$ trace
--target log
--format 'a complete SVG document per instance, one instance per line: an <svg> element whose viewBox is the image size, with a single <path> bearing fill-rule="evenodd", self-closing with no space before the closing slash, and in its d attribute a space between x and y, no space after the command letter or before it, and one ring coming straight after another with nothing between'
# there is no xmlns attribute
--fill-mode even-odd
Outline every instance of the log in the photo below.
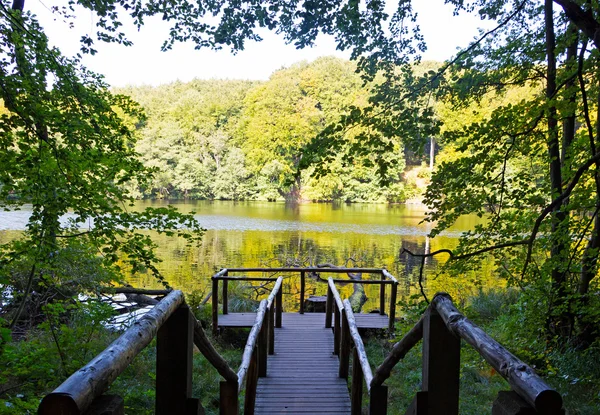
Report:
<svg viewBox="0 0 600 415"><path fill-rule="evenodd" d="M103 394L114 380L121 374L139 352L149 344L165 321L184 303L184 297L181 291L173 291L151 310L145 314L103 351L82 368L76 372L51 393L43 398L38 410L38 414L81 414L88 408L94 399Z"/></svg>
<svg viewBox="0 0 600 415"><path fill-rule="evenodd" d="M131 293L133 294L125 294L126 297L128 301L137 303L139 305L155 305L159 303L159 300L156 299L143 294Z"/></svg>
<svg viewBox="0 0 600 415"><path fill-rule="evenodd" d="M371 383L373 379L372 371L368 359L362 340L357 327L350 303L347 299L343 301L347 322L348 320L348 328L356 350L364 378L367 385L367 391L370 391Z"/></svg>
<svg viewBox="0 0 600 415"><path fill-rule="evenodd" d="M457 310L448 294L444 293L437 293L431 303L436 309L449 329L468 343L510 384L511 388L515 391L539 412L543 414L562 414L562 396L542 380L533 369L517 358L481 329L469 320Z"/></svg>
<svg viewBox="0 0 600 415"><path fill-rule="evenodd" d="M266 300L262 300L257 311L255 322L248 337L244 350L240 367L237 373L238 381L238 390L242 390L244 381L248 371L252 358L253 353L257 343L264 319L264 315L266 312L266 307L267 303Z"/></svg>
<svg viewBox="0 0 600 415"><path fill-rule="evenodd" d="M409 351L423 338L423 317L422 317L409 332L404 335L402 339L395 344L390 352L380 366L376 369L371 386L373 387L382 385L385 380L389 378L392 370L399 361L404 358Z"/></svg>
<svg viewBox="0 0 600 415"><path fill-rule="evenodd" d="M230 367L227 362L214 348L207 336L199 321L194 318L194 343L203 355L227 382L233 383L237 383L238 379L237 375Z"/></svg>

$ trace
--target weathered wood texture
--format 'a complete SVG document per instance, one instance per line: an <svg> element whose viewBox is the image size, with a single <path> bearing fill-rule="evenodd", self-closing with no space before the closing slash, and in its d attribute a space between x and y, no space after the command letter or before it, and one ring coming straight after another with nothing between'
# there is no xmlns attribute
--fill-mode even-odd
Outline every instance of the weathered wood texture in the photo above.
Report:
<svg viewBox="0 0 600 415"><path fill-rule="evenodd" d="M423 318L421 318L413 328L399 341L395 344L389 354L375 372L372 383L372 386L377 386L382 385L385 380L389 377L393 368L423 337Z"/></svg>
<svg viewBox="0 0 600 415"><path fill-rule="evenodd" d="M173 291L151 310L137 321L116 340L86 365L77 371L50 394L43 399L38 410L38 414L81 414L89 407L93 400L103 394L114 380L118 377L140 351L149 344L165 321L183 304L184 298L181 291Z"/></svg>
<svg viewBox="0 0 600 415"><path fill-rule="evenodd" d="M262 272L266 273L283 272L291 273L304 272L340 273L363 273L380 274L383 272L381 268L340 268L318 267L290 267L268 268L256 267L254 268L229 268L227 269L230 273L235 272Z"/></svg>
<svg viewBox="0 0 600 415"><path fill-rule="evenodd" d="M425 313L423 324L422 390L428 392L428 413L432 415L458 415L459 403L460 357L460 339L448 330L441 318L433 307L429 307Z"/></svg>
<svg viewBox="0 0 600 415"><path fill-rule="evenodd" d="M266 300L262 300L255 316L255 321L247 340L242 357L242 361L237 373L238 379L238 386L239 390L243 389L243 384L252 360L252 356L257 345L260 332L263 325L267 302Z"/></svg>
<svg viewBox="0 0 600 415"><path fill-rule="evenodd" d="M276 354L269 357L267 376L259 378L255 406L255 415L280 414L307 415L311 414L320 415L346 415L350 414L350 400L346 381L338 377L338 358L332 354L333 336L331 329L325 329L322 315L311 314L283 313L282 329L276 329L275 344Z"/></svg>
<svg viewBox="0 0 600 415"><path fill-rule="evenodd" d="M194 318L194 342L195 344L203 355L226 381L232 382L237 384L238 379L237 374L233 371L225 360L214 348L207 336L199 321Z"/></svg>
<svg viewBox="0 0 600 415"><path fill-rule="evenodd" d="M474 324L459 312L452 303L450 296L444 293L438 293L431 302L449 329L468 343L500 374L507 380L511 387L515 391L539 412L543 414L562 414L562 396L547 384L527 365L517 358L492 338L480 328Z"/></svg>
<svg viewBox="0 0 600 415"><path fill-rule="evenodd" d="M344 300L343 302L345 313L345 317L348 322L348 328L354 345L354 349L362 370L362 374L367 385L367 391L370 391L370 387L373 377L372 372L364 346L362 339L359 333L349 300Z"/></svg>
<svg viewBox="0 0 600 415"><path fill-rule="evenodd" d="M193 350L193 325L194 318L185 304L178 308L160 328L157 334L156 377L155 411L157 415L167 415L173 413L186 414L187 399L191 398L192 384Z"/></svg>
<svg viewBox="0 0 600 415"><path fill-rule="evenodd" d="M230 313L226 315L218 315L218 328L249 328L253 326L256 315L257 314L249 312L247 313ZM377 312L372 314L355 314L355 319L359 329L387 330L388 326L388 317L379 315ZM321 319L322 324L324 325L324 313L310 313L314 314ZM278 316L280 320L282 319L277 312L275 317L276 327L281 327L281 323L277 324ZM283 313L284 316L296 315L299 313Z"/></svg>

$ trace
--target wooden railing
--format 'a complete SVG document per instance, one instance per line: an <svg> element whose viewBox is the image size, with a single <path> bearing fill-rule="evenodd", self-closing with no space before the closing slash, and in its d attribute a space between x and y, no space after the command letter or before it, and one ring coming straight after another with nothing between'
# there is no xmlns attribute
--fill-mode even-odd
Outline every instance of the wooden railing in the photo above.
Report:
<svg viewBox="0 0 600 415"><path fill-rule="evenodd" d="M370 397L369 413L373 415L387 414L387 388L384 384L394 367L419 341L423 340L422 367L422 390L416 394L406 414L457 415L459 410L460 345L462 339L475 349L511 386L512 391L500 392L493 405L492 414L512 415L523 414L535 414L554 415L563 414L561 395L544 382L531 368L512 354L459 312L453 304L450 296L444 293L438 293L420 320L394 347L373 375L348 300L342 302L331 278L329 284L334 306L334 353L340 356L339 376L347 379L351 343L354 344L351 392L352 414L361 414L363 379Z"/></svg>
<svg viewBox="0 0 600 415"><path fill-rule="evenodd" d="M331 296L332 309L334 320L334 354L339 355L339 377L348 379L351 346L353 345L352 363L351 402L351 415L360 415L362 411L363 382L366 383L367 393L370 397L369 406L369 414L387 414L387 385L372 386L373 375L361 336L360 335L349 300L342 300L335 286L335 280L331 278L328 281L328 300ZM330 314L326 314L326 327L331 327Z"/></svg>
<svg viewBox="0 0 600 415"><path fill-rule="evenodd" d="M124 414L124 400L117 395L103 395L114 381L150 342L157 336L155 411L156 415L177 414L189 415L203 413L201 403L192 396L193 344L197 346L199 350L224 379L221 383L220 410L224 415L238 414L238 393L245 383L246 395L245 414L253 414L257 377L266 375L267 353L274 353L274 308L277 297L281 290L282 280L280 276L268 299L261 302L254 325L251 330L238 372L234 372L214 348L203 329L186 304L181 291L172 291L153 308L145 314L102 352L71 376L52 392L43 398L38 409L39 415L77 415L95 413L106 415Z"/></svg>
<svg viewBox="0 0 600 415"><path fill-rule="evenodd" d="M250 331L244 350L236 381L223 381L220 385L220 415L237 415L239 408L239 394L245 386L244 415L253 415L256 397L258 378L266 376L267 372L268 354L274 354L275 315L274 310L277 300L280 296L283 277L279 277L267 300L262 300L257 311L255 322Z"/></svg>
<svg viewBox="0 0 600 415"><path fill-rule="evenodd" d="M222 269L212 277L212 297L213 331L216 335L218 328L218 307L219 281L222 281L222 314L228 314L228 281L258 281L263 282L276 281L275 277L250 277L246 276L232 277L230 273L281 273L300 273L300 293L299 310L300 314L304 314L304 301L306 289L306 273L357 273L376 274L381 276L381 280L362 280L332 279L337 283L352 283L368 285L374 284L380 286L379 305L379 313L384 316L386 312L386 286L391 285L391 292L389 306L389 329L393 331L394 323L398 281L387 270L378 268L338 268L322 267L284 268L234 268ZM280 327L282 308L278 305L276 318L279 323L276 327ZM331 302L327 313L331 315Z"/></svg>

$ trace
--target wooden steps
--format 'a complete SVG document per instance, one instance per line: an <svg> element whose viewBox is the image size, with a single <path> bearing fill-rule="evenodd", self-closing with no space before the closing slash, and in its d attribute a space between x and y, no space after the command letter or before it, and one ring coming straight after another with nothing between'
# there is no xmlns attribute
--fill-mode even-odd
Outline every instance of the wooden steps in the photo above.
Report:
<svg viewBox="0 0 600 415"><path fill-rule="evenodd" d="M282 327L275 331L275 354L269 356L267 376L258 380L255 415L276 414L288 414L305 415L309 414L330 415L350 414L350 400L346 380L338 377L338 358L333 353L333 330L324 328L324 314L312 313L304 314L284 313L282 317Z"/></svg>

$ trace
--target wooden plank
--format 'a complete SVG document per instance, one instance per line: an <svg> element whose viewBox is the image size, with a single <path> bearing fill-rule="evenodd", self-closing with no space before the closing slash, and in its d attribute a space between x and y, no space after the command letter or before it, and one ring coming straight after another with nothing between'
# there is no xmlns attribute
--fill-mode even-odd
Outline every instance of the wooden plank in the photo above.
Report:
<svg viewBox="0 0 600 415"><path fill-rule="evenodd" d="M255 318L255 313L229 313L228 315L218 315L218 327L227 328L249 328L253 326ZM284 313L279 318L280 322L285 316L287 323L304 329L311 330L318 324L324 327L323 313L309 313L302 315L309 318L305 322L298 313ZM389 321L388 317L373 313L374 314L355 314L356 325L360 329L387 330L389 325ZM277 325L278 314L276 309L275 327L281 327L281 323Z"/></svg>
<svg viewBox="0 0 600 415"><path fill-rule="evenodd" d="M267 376L259 378L256 390L255 415L275 414L320 415L332 414L341 415L349 415L351 407L346 381L338 377L338 359L333 353L333 334L331 330L324 327L323 315L284 313L282 327L276 330L275 339L276 354L268 356Z"/></svg>

